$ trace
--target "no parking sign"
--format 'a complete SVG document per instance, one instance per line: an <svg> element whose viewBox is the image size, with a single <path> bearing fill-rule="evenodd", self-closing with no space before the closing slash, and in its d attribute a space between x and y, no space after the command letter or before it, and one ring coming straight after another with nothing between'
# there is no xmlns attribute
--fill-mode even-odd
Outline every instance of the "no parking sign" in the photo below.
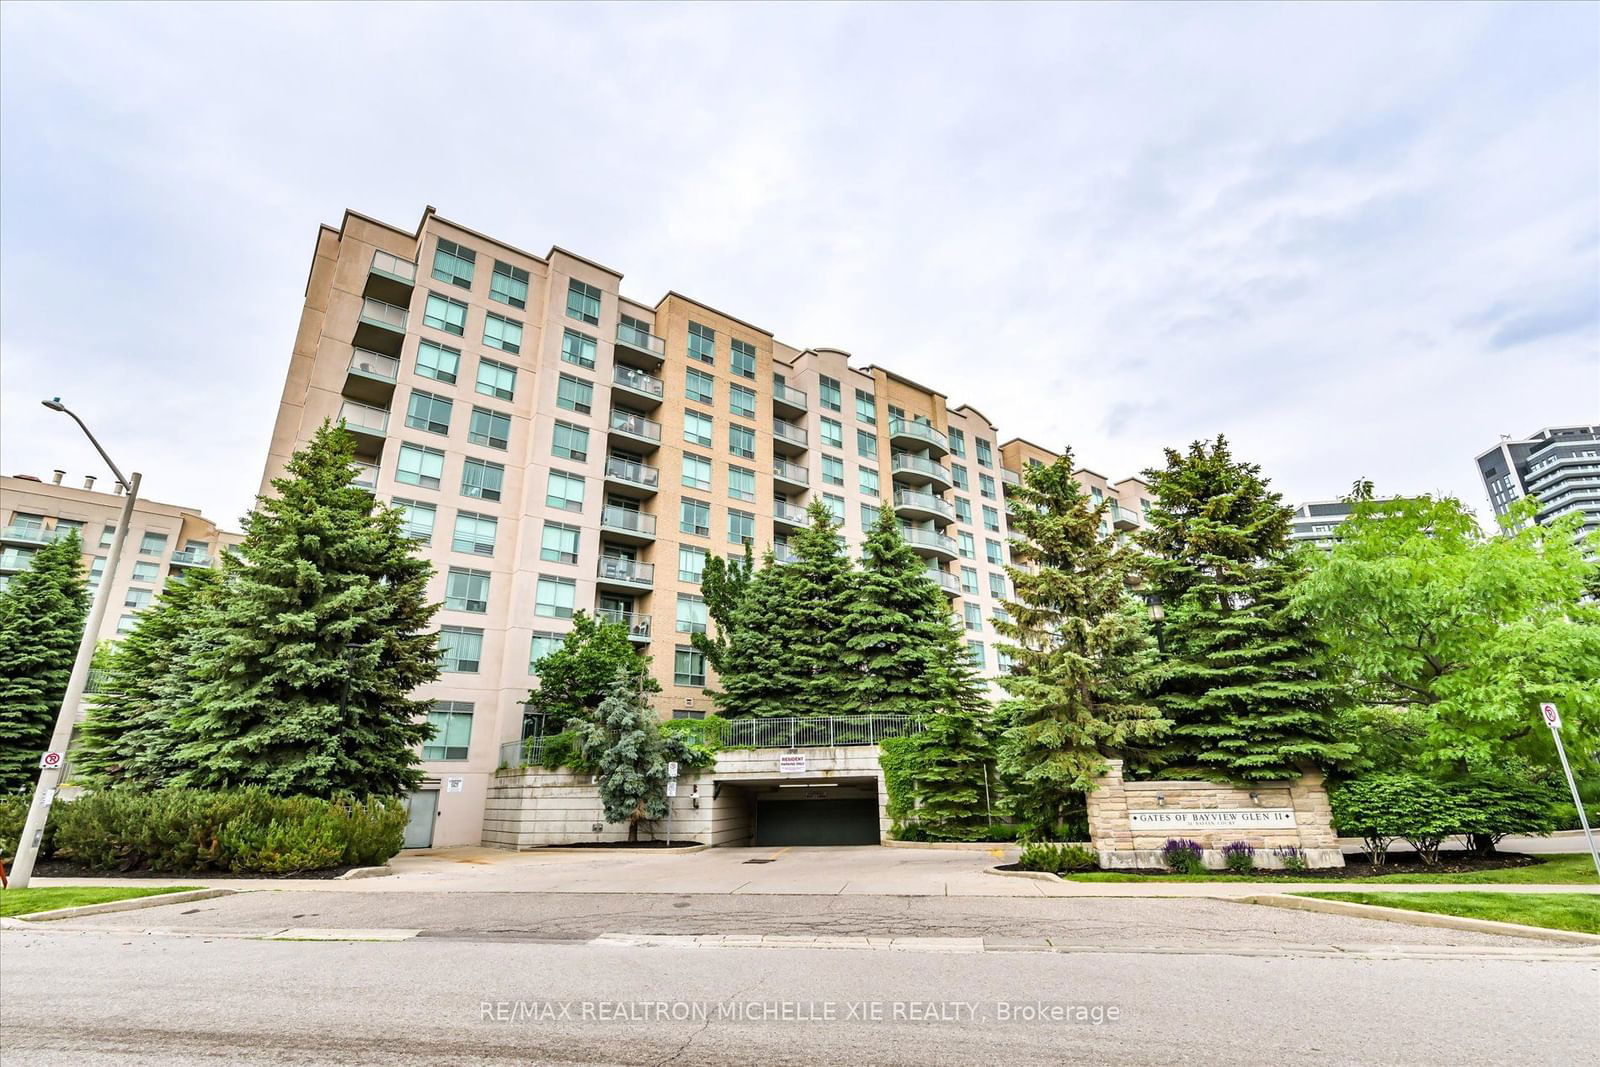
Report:
<svg viewBox="0 0 1600 1067"><path fill-rule="evenodd" d="M65 754L58 751L51 751L41 754L39 768L43 770L53 770L60 769L65 763Z"/></svg>

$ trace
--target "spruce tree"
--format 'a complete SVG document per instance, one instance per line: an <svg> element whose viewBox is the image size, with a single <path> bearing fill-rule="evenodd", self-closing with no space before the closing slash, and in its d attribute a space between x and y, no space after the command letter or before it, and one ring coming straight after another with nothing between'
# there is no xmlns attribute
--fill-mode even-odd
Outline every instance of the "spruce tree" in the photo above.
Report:
<svg viewBox="0 0 1600 1067"><path fill-rule="evenodd" d="M176 709L188 706L189 636L203 631L199 624L220 584L217 570L202 567L171 577L156 602L139 614L136 626L107 652L103 682L81 727L76 755L78 770L86 780L105 785L130 784L159 789L183 769L176 752L185 739L173 726Z"/></svg>
<svg viewBox="0 0 1600 1067"><path fill-rule="evenodd" d="M1310 768L1336 769L1355 757L1355 746L1337 737L1336 718L1342 703L1341 687L1330 677L1323 648L1288 607L1303 570L1302 557L1290 551L1288 537L1291 513L1254 464L1235 460L1224 436L1211 443L1196 441L1185 454L1168 448L1165 467L1144 472L1157 500L1140 539L1150 556L1145 565L1151 591L1159 597L1164 617L1160 631L1167 662L1157 702L1174 723L1169 758L1177 771L1223 781L1292 779Z"/></svg>
<svg viewBox="0 0 1600 1067"><path fill-rule="evenodd" d="M0 793L28 790L36 783L40 756L46 749L63 700L85 624L89 600L82 571L81 542L75 532L36 551L28 569L13 576L0 595Z"/></svg>
<svg viewBox="0 0 1600 1067"><path fill-rule="evenodd" d="M628 841L637 842L640 823L665 817L669 813L665 791L667 774L664 744L657 722L635 678L624 669L618 672L593 717L579 727L579 745L586 764L597 768L598 786L607 822L628 824Z"/></svg>
<svg viewBox="0 0 1600 1067"><path fill-rule="evenodd" d="M430 704L410 697L416 687L438 676L435 634L427 628L438 606L425 597L432 565L413 555L397 510L375 505L371 494L352 485L353 437L325 423L273 483L275 495L263 498L246 520L244 542L222 562L223 590L200 624L206 629L194 656L194 707L182 710L181 728L187 737L177 756L188 765L177 784L211 789L256 785L281 794L402 795L420 779L418 747L431 733L423 718Z"/></svg>
<svg viewBox="0 0 1600 1067"><path fill-rule="evenodd" d="M703 654L707 666L719 676L727 668L734 616L743 599L755 571L752 547L747 543L742 561L731 561L714 555L706 561L700 580L701 595L705 603L709 626L707 632L690 634L691 645Z"/></svg>
<svg viewBox="0 0 1600 1067"><path fill-rule="evenodd" d="M995 627L1011 644L1001 647L1013 664L1001 683L1010 697L1000 708L1008 724L1000 743L999 764L1017 815L1030 831L1048 834L1061 824L1105 768L1105 756L1120 756L1153 740L1166 725L1156 707L1142 697L1154 668L1152 644L1139 607L1127 591L1132 552L1117 539L1106 519L1109 504L1092 502L1075 478L1069 450L1052 465L1030 468L1014 495L1012 565L1007 568L1015 593Z"/></svg>
<svg viewBox="0 0 1600 1067"><path fill-rule="evenodd" d="M526 713L544 716L543 729L546 734L562 731L573 721L591 718L612 688L620 670L640 692L659 693L661 686L649 674L650 658L635 647L624 624L598 619L580 610L573 615L573 626L559 647L538 662L534 669L540 685L531 691L525 707Z"/></svg>

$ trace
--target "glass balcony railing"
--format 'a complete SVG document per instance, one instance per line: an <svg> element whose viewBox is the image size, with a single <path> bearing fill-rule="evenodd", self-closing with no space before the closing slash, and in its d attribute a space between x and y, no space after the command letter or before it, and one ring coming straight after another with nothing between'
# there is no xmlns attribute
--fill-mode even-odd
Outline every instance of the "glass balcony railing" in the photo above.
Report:
<svg viewBox="0 0 1600 1067"><path fill-rule="evenodd" d="M943 465L921 456L908 453L896 453L892 458L891 471L917 474L949 484L951 480L949 470Z"/></svg>
<svg viewBox="0 0 1600 1067"><path fill-rule="evenodd" d="M793 408L803 410L807 408L808 403L807 394L784 384L775 382L773 388L775 401Z"/></svg>
<svg viewBox="0 0 1600 1067"><path fill-rule="evenodd" d="M659 484L659 471L654 467L634 461L627 460L616 457L607 457L605 471L606 477L651 489L657 488Z"/></svg>
<svg viewBox="0 0 1600 1067"><path fill-rule="evenodd" d="M948 440L945 434L939 431L932 426L918 421L891 417L889 424L891 437L914 440L944 452L948 452Z"/></svg>
<svg viewBox="0 0 1600 1067"><path fill-rule="evenodd" d="M401 362L394 357L357 348L353 351L349 366L349 371L387 382L393 382L397 380Z"/></svg>
<svg viewBox="0 0 1600 1067"><path fill-rule="evenodd" d="M953 556L957 554L957 545L954 538L933 531L903 526L901 532L904 540L911 546L931 549L946 553Z"/></svg>
<svg viewBox="0 0 1600 1067"><path fill-rule="evenodd" d="M620 410L612 409L610 420L610 426L612 430L628 434L635 437L658 443L661 436L661 428L659 424L640 415Z"/></svg>
<svg viewBox="0 0 1600 1067"><path fill-rule="evenodd" d="M774 477L782 479L792 484L809 485L809 473L807 468L784 460L780 458L775 458L773 464Z"/></svg>
<svg viewBox="0 0 1600 1067"><path fill-rule="evenodd" d="M356 487L375 491L378 483L380 467L376 464L354 460L351 465L354 472L352 483Z"/></svg>
<svg viewBox="0 0 1600 1067"><path fill-rule="evenodd" d="M385 409L345 399L341 404L339 417L348 429L378 434L386 434L390 412Z"/></svg>
<svg viewBox="0 0 1600 1067"><path fill-rule="evenodd" d="M1001 481L1006 486L1021 486L1021 477L1020 472L1002 467L1001 472Z"/></svg>
<svg viewBox="0 0 1600 1067"><path fill-rule="evenodd" d="M597 572L598 578L634 584L647 585L653 583L654 565L647 563L616 557L604 556L598 561Z"/></svg>
<svg viewBox="0 0 1600 1067"><path fill-rule="evenodd" d="M782 500L773 500L774 516L776 520L795 526L805 525L808 520L806 510Z"/></svg>
<svg viewBox="0 0 1600 1067"><path fill-rule="evenodd" d="M171 563L177 566L211 566L212 558L207 551L200 549L183 549L172 552Z"/></svg>
<svg viewBox="0 0 1600 1067"><path fill-rule="evenodd" d="M402 332L406 329L408 316L406 309L374 298L364 298L360 318L365 322Z"/></svg>
<svg viewBox="0 0 1600 1067"><path fill-rule="evenodd" d="M896 489L893 496L894 504L897 510L914 510L938 515L951 521L955 519L953 506L934 494Z"/></svg>
<svg viewBox="0 0 1600 1067"><path fill-rule="evenodd" d="M781 420L774 420L773 427L774 437L800 447L806 447L808 440L807 431L798 425Z"/></svg>
<svg viewBox="0 0 1600 1067"><path fill-rule="evenodd" d="M602 524L604 528L638 534L644 536L655 537L657 523L655 516L620 507L608 505L602 509Z"/></svg>
<svg viewBox="0 0 1600 1067"><path fill-rule="evenodd" d="M644 330L622 324L618 324L616 341L635 349L647 352L658 357L664 358L667 343L663 339Z"/></svg>
<svg viewBox="0 0 1600 1067"><path fill-rule="evenodd" d="M636 640L648 640L651 635L651 615L647 614L610 608L601 608L596 611L596 617L606 622L623 624L627 629L629 637Z"/></svg>
<svg viewBox="0 0 1600 1067"><path fill-rule="evenodd" d="M11 542L40 545L52 543L70 535L78 527L70 526L60 526L50 529L29 524L7 526L0 530L0 540Z"/></svg>
<svg viewBox="0 0 1600 1067"><path fill-rule="evenodd" d="M953 595L959 595L961 591L959 581L955 575L941 570L929 569L927 573L930 579L934 581L942 590Z"/></svg>
<svg viewBox="0 0 1600 1067"><path fill-rule="evenodd" d="M31 550L8 549L0 550L0 570L12 571L25 569L29 567L35 552Z"/></svg>
<svg viewBox="0 0 1600 1067"><path fill-rule="evenodd" d="M390 253L375 249L371 266L371 270L409 284L414 284L416 277L416 262L403 259Z"/></svg>
<svg viewBox="0 0 1600 1067"><path fill-rule="evenodd" d="M775 544L772 549L774 561L780 564L786 564L794 562L799 558L790 547L784 544Z"/></svg>
<svg viewBox="0 0 1600 1067"><path fill-rule="evenodd" d="M662 398L664 394L664 385L661 379L640 370L620 364L614 365L613 378L614 383L640 393L657 398Z"/></svg>

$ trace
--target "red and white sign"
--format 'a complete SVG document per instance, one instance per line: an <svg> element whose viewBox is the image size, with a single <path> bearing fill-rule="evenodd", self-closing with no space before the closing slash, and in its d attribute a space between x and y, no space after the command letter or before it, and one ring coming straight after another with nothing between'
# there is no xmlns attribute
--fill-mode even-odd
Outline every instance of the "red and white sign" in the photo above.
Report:
<svg viewBox="0 0 1600 1067"><path fill-rule="evenodd" d="M65 764L65 754L61 752L51 751L41 755L39 763L40 769L50 770L59 769Z"/></svg>
<svg viewBox="0 0 1600 1067"><path fill-rule="evenodd" d="M1561 726L1561 720L1557 707L1554 703L1546 702L1540 704L1540 709L1545 722L1553 730L1559 730Z"/></svg>

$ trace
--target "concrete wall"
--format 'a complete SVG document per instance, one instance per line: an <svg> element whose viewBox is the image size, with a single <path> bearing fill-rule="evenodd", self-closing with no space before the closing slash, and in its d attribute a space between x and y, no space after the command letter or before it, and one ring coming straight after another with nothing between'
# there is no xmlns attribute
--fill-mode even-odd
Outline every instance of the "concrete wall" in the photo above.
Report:
<svg viewBox="0 0 1600 1067"><path fill-rule="evenodd" d="M1305 852L1309 866L1343 866L1343 856L1332 827L1331 813L1321 775L1313 772L1292 781L1228 785L1199 781L1124 781L1121 760L1108 760L1108 770L1086 799L1090 834L1103 867L1162 867L1161 848L1168 839L1185 838L1201 843L1207 867L1223 867L1222 847L1234 841L1244 841L1256 848L1255 864L1264 867L1282 866L1271 850L1292 845ZM1212 829L1134 829L1129 811L1264 811L1274 809L1292 811L1294 826L1257 828L1227 827Z"/></svg>

